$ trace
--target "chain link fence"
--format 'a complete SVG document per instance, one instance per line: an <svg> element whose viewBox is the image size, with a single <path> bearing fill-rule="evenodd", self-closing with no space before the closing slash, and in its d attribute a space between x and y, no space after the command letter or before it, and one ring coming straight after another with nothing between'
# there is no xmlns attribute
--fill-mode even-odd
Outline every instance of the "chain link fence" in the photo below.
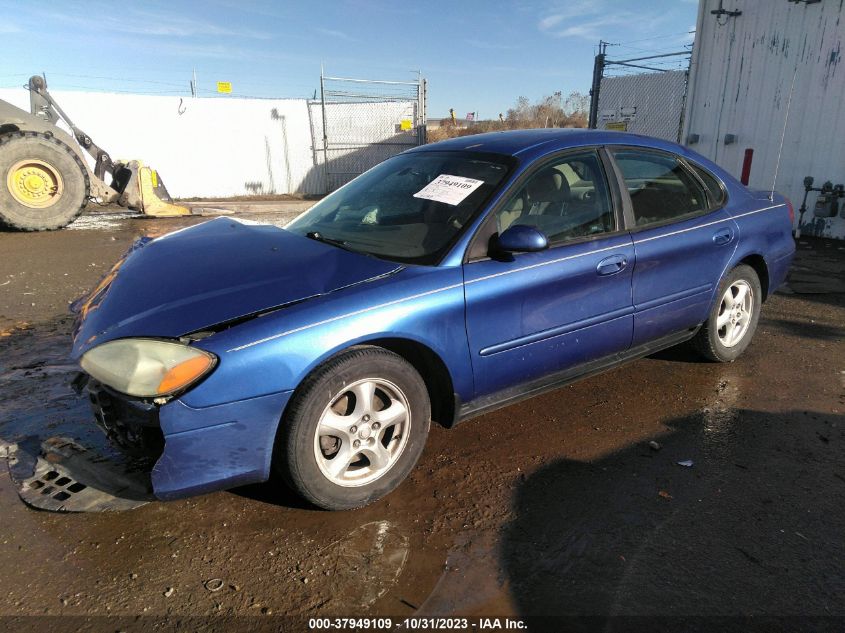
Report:
<svg viewBox="0 0 845 633"><path fill-rule="evenodd" d="M425 142L425 100L426 83L424 79L412 82L385 81L321 76L321 100L312 103L310 109L315 164L321 168L323 191L329 193L375 165L394 155Z"/></svg>
<svg viewBox="0 0 845 633"><path fill-rule="evenodd" d="M603 46L595 59L593 85L591 93L590 127L594 129L605 129L630 132L680 142L689 70L689 51L650 56L624 60L607 60Z"/></svg>

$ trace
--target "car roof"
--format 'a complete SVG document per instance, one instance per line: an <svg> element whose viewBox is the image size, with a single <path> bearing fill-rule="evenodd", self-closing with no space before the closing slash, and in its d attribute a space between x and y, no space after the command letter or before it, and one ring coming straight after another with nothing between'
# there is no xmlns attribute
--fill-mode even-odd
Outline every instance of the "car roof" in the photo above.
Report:
<svg viewBox="0 0 845 633"><path fill-rule="evenodd" d="M435 151L442 150L453 151L464 150L495 153L513 156L541 155L569 148L590 145L616 145L621 144L651 147L681 154L687 154L686 148L674 143L651 137L622 132L573 128L541 128L536 129L512 130L484 133L454 138L418 147L410 151Z"/></svg>

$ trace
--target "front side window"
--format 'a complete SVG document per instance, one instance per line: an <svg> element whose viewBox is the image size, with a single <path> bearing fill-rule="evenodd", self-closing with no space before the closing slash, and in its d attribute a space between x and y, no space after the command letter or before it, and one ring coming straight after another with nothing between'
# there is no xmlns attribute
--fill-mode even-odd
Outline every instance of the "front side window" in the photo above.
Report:
<svg viewBox="0 0 845 633"><path fill-rule="evenodd" d="M335 244L344 248L396 261L423 264L435 263L454 242L492 194L504 181L513 163L508 157L467 152L451 152L425 151L398 155L378 165L330 195L285 227L289 231Z"/></svg>
<svg viewBox="0 0 845 633"><path fill-rule="evenodd" d="M539 169L526 182L497 214L497 229L500 234L512 225L531 225L544 233L551 243L569 241L609 232L615 230L615 220L608 187L598 155L595 150L569 155Z"/></svg>
<svg viewBox="0 0 845 633"><path fill-rule="evenodd" d="M639 150L620 150L614 152L613 156L621 172L632 203L634 219L637 227L663 223L691 216L707 211L708 203L705 191L699 182L677 158L669 155Z"/></svg>

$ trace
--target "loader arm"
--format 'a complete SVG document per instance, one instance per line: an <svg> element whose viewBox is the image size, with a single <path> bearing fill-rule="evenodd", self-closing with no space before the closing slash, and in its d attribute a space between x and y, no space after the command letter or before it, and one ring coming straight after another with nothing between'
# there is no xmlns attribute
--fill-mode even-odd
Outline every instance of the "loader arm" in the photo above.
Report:
<svg viewBox="0 0 845 633"><path fill-rule="evenodd" d="M192 212L184 206L174 204L157 172L138 160L116 161L75 124L47 90L46 79L33 75L26 86L30 94L30 113L0 99L0 225L28 231L51 230L65 226L77 217L90 199L104 203L114 202L147 215L162 217L188 215ZM61 120L70 129L71 134L58 125ZM88 156L94 160L94 169L89 165ZM107 185L105 178L108 173L111 182Z"/></svg>
<svg viewBox="0 0 845 633"><path fill-rule="evenodd" d="M60 118L70 127L77 142L95 161L94 174L100 181L104 181L107 173L115 180L117 167L107 152L96 144L91 137L74 124L70 118L52 97L47 89L45 80L40 76L35 75L30 78L28 84L30 95L30 110L33 115L46 120L55 126Z"/></svg>

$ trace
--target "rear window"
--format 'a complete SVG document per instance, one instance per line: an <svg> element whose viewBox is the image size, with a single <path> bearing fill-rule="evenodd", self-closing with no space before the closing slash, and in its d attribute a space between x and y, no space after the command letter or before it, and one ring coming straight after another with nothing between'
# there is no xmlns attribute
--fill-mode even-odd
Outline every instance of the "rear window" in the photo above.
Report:
<svg viewBox="0 0 845 633"><path fill-rule="evenodd" d="M689 172L681 161L673 155L641 149L614 150L613 156L622 174L631 200L635 222L638 227L653 225L680 220L707 211L709 205L706 193L700 182Z"/></svg>
<svg viewBox="0 0 845 633"><path fill-rule="evenodd" d="M726 196L721 184L711 173L699 166L693 163L688 163L695 173L702 181L706 187L708 196L712 207L719 207L724 204Z"/></svg>

